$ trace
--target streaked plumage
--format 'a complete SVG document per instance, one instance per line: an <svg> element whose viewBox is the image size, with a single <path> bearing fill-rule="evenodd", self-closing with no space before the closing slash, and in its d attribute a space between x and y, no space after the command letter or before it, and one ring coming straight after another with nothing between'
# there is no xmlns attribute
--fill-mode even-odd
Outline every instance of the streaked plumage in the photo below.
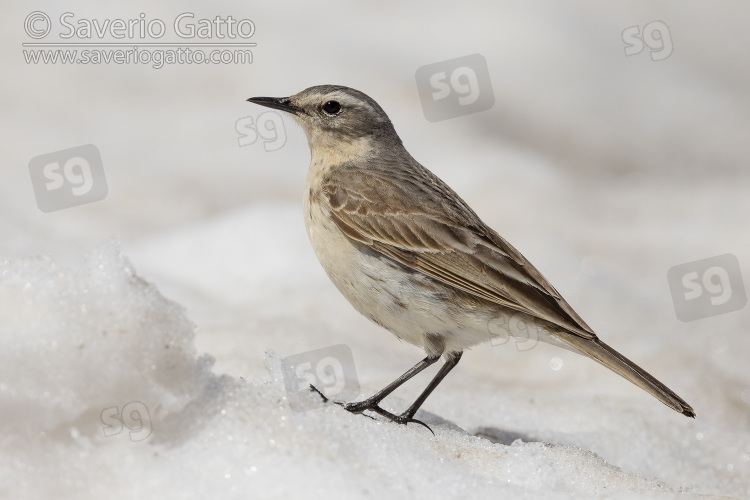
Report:
<svg viewBox="0 0 750 500"><path fill-rule="evenodd" d="M695 416L691 407L663 384L598 339L593 331L531 263L503 238L485 224L451 188L411 157L381 107L364 93L346 87L325 85L310 88L288 98L253 98L249 101L292 113L306 132L312 155L305 191L305 222L315 253L334 284L357 310L398 337L424 349L428 357L393 384L362 403L345 405L351 411L373 410L401 423L411 421L418 407L458 360L464 349L490 340L487 324L495 319L518 316L538 326L539 339L590 357L649 392L666 405L688 416ZM399 384L442 356L447 364L418 401L399 417L379 409L378 403Z"/></svg>

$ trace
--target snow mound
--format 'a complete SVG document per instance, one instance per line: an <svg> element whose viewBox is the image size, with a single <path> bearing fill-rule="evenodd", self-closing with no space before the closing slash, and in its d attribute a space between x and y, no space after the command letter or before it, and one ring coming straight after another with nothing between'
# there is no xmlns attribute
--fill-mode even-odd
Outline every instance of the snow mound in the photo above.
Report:
<svg viewBox="0 0 750 500"><path fill-rule="evenodd" d="M368 496L394 498L451 498L511 495L515 498L575 498L608 496L670 498L676 491L653 477L624 472L591 452L572 446L520 441L503 444L502 430L486 429L473 435L426 411L417 414L435 430L435 436L421 426L403 426L348 413L333 403L307 412L291 411L284 389L280 355L270 350L265 354L269 377L246 380L213 373L211 357L199 357L194 346L194 327L181 306L164 298L156 288L137 275L115 239L96 247L79 266L63 267L48 257L24 258L0 266L0 304L4 304L0 329L0 425L3 429L0 477L3 496L15 498L130 498L134 496L178 498L346 498Z"/></svg>

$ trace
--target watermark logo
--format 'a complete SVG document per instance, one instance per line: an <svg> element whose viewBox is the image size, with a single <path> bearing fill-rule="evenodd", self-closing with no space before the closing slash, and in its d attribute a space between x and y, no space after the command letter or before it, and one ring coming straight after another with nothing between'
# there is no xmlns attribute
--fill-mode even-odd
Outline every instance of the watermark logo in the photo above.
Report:
<svg viewBox="0 0 750 500"><path fill-rule="evenodd" d="M667 276L677 317L680 321L687 322L739 310L745 307L747 299L738 259L732 253L718 256L674 266L668 270Z"/></svg>
<svg viewBox="0 0 750 500"><path fill-rule="evenodd" d="M439 62L423 66L417 69L415 76L419 94L425 118L430 121L434 122L488 110L494 105L494 96L487 64L485 58L479 54L474 54L458 58Z"/></svg>
<svg viewBox="0 0 750 500"><path fill-rule="evenodd" d="M102 425L102 430L105 437L109 437L119 435L126 427L128 430L128 434L131 441L135 442L144 440L150 436L152 432L152 424L147 406L143 403L139 401L134 401L123 405L121 413L117 406L107 408L102 411L100 417Z"/></svg>
<svg viewBox="0 0 750 500"><path fill-rule="evenodd" d="M241 147L254 144L261 138L265 151L275 151L283 147L286 143L287 137L283 119L279 113L272 111L267 111L260 114L255 119L251 116L240 118L235 125L236 132L238 133L238 145Z"/></svg>
<svg viewBox="0 0 750 500"><path fill-rule="evenodd" d="M494 318L488 322L487 327L490 337L490 345L493 347L505 345L512 340L515 346L518 351L526 351L532 349L538 344L540 337L544 335L545 330L531 317L527 315L519 313L508 315L504 315Z"/></svg>
<svg viewBox="0 0 750 500"><path fill-rule="evenodd" d="M100 153L96 146L89 144L38 156L31 159L28 166L38 207L43 212L50 212L102 200L106 197L108 190Z"/></svg>
<svg viewBox="0 0 750 500"><path fill-rule="evenodd" d="M142 11L138 17L128 18L97 18L79 17L73 12L65 12L55 19L41 11L34 11L25 16L23 28L30 41L22 43L22 52L26 64L149 64L156 69L175 64L250 64L254 61L252 49L258 44L250 41L256 31L255 23L250 19L219 15L201 19L191 12L183 12L171 19L150 18Z"/></svg>
<svg viewBox="0 0 750 500"><path fill-rule="evenodd" d="M673 45L669 28L663 21L652 21L644 26L642 31L640 26L631 26L622 31L622 39L625 44L625 52L626 56L631 56L639 54L647 47L649 50L652 61L660 61L669 57L673 51Z"/></svg>
<svg viewBox="0 0 750 500"><path fill-rule="evenodd" d="M42 39L50 33L52 26L51 20L46 13L39 11L33 11L25 18L24 25L24 30L29 37L33 39Z"/></svg>
<svg viewBox="0 0 750 500"><path fill-rule="evenodd" d="M328 399L341 402L353 400L359 396L360 389L351 349L346 345L340 344L287 357L282 360L282 373L290 407L295 411L302 412L321 407L325 404L322 398L310 390L310 385L314 386Z"/></svg>

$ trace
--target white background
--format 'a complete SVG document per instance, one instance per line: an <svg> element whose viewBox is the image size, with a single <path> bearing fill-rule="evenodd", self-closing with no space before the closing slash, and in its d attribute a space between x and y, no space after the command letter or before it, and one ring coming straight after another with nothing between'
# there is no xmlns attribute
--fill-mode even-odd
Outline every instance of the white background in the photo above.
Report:
<svg viewBox="0 0 750 500"><path fill-rule="evenodd" d="M730 252L738 257L743 275L750 276L749 215L750 64L750 10L744 2L570 2L350 3L134 2L117 6L70 2L4 3L2 19L2 155L0 169L0 495L7 498L344 498L361 497L670 498L677 492L744 498L750 495L750 355L749 308L684 324L676 319L666 275L670 267ZM424 356L358 315L328 282L305 237L300 202L310 152L302 131L285 117L286 145L267 153L260 142L239 148L235 122L266 110L244 101L254 95L286 96L322 82L347 85L366 92L383 105L412 155L450 184L493 227L529 257L603 339L665 382L696 409L697 420L686 419L590 360L542 344L520 352L513 343L473 348L418 413L436 432L351 415L335 407L300 413L290 411L279 375L280 358L339 343L351 346L363 397L377 391ZM180 13L252 19L257 27L251 65L36 65L23 62L24 18L33 10L43 10L54 20L68 10L78 19L161 18L168 24ZM38 210L27 167L31 157L89 143L100 149L110 194L103 201L49 213ZM424 119L414 77L418 67L478 52L487 59L496 104L488 111L435 123ZM667 23L675 52L666 60L653 62L647 51L626 58L621 32L657 20ZM147 406L153 433L144 441L131 442L126 431L105 437L100 413L139 400ZM408 406L438 368L434 367L384 402L396 412Z"/></svg>

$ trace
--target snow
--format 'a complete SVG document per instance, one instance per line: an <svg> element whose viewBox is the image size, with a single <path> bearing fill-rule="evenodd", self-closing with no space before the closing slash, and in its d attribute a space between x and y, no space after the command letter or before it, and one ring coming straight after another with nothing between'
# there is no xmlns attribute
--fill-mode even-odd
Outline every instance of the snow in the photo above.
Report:
<svg viewBox="0 0 750 500"><path fill-rule="evenodd" d="M618 1L603 7L588 2L462 3L460 14L418 2L391 8L337 4L273 6L222 1L210 7L167 2L112 7L76 0L65 5L8 3L2 18L3 105L0 192L0 498L576 498L750 498L750 340L748 308L683 323L676 316L666 272L674 266L728 253L737 256L743 277L750 276L748 108L750 69L735 49L750 44L749 8L738 2L633 5ZM696 420L685 418L592 361L545 344L528 345L516 338L471 349L416 415L434 430L350 414L334 404L309 409L288 388L290 358L342 344L351 351L355 370L343 378L367 398L425 356L358 315L329 282L309 246L302 221L301 195L309 154L303 134L288 118L282 118L283 147L238 146L237 121L266 111L243 101L254 95L286 95L318 83L341 83L363 90L382 103L412 154L453 186L475 210L537 266L602 338L666 383L696 409ZM199 17L251 17L257 25L255 60L251 66L26 65L20 56L23 20L32 9L91 18L173 17L193 8ZM418 67L476 52L488 61L496 103L489 111L433 123L424 118L414 79ZM27 169L32 157L90 143L101 152L109 192L103 201L45 213L38 209ZM623 29L662 19L670 28L675 53L655 63L647 53L624 57ZM411 403L438 369L435 365L384 400L383 407L399 413Z"/></svg>
<svg viewBox="0 0 750 500"><path fill-rule="evenodd" d="M108 241L89 254L80 269L62 268L49 258L31 258L5 264L2 269L2 302L14 311L3 325L2 395L5 418L3 422L4 448L12 451L3 464L4 485L19 480L15 492L22 495L75 497L83 489L93 498L124 494L149 494L160 483L180 484L173 493L241 498L253 489L268 498L288 494L290 485L279 479L305 472L304 490L316 498L335 490L339 496L431 493L423 487L431 483L432 493L456 495L471 491L489 494L499 489L533 498L534 492L561 488L568 492L601 494L611 488L650 492L669 491L658 479L621 471L595 454L580 448L516 440L508 446L495 444L497 430L485 429L479 438L432 414L426 419L436 430L436 437L418 426L401 427L356 416L329 405L325 410L306 413L291 412L281 382L281 356L270 349L265 355L269 375L244 380L211 372L212 358L196 354L193 328L183 308L163 297L155 287L137 276L116 241ZM116 406L123 410L128 402L139 402L140 417L106 433L100 412ZM419 473L394 488L391 484L400 470L395 461L408 469L411 463ZM153 431L151 440L139 434L143 426ZM56 481L39 483L33 478L56 476Z"/></svg>

